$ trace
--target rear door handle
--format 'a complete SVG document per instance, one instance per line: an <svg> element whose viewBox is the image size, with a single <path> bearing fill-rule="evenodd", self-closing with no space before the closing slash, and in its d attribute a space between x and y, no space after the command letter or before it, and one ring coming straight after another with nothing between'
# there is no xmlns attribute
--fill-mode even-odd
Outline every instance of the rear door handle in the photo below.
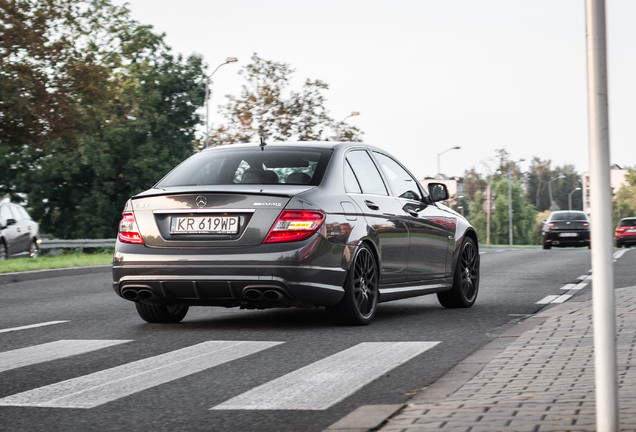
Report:
<svg viewBox="0 0 636 432"><path fill-rule="evenodd" d="M365 205L366 203L367 207L373 210L379 210L379 206L377 205L373 202L369 200L365 200Z"/></svg>

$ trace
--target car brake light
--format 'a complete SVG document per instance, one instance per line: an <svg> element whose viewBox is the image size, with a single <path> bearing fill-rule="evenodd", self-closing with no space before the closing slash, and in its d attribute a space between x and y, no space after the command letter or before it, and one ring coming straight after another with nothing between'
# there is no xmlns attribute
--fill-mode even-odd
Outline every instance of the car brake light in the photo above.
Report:
<svg viewBox="0 0 636 432"><path fill-rule="evenodd" d="M123 243L127 243L144 244L143 240L139 232L133 212L123 212L119 227L118 239Z"/></svg>
<svg viewBox="0 0 636 432"><path fill-rule="evenodd" d="M589 226L589 223L585 222L583 224L584 227Z"/></svg>
<svg viewBox="0 0 636 432"><path fill-rule="evenodd" d="M324 220L325 216L322 212L318 211L292 210L284 210L277 219L270 230L263 243L274 243L300 241L308 238L315 234L321 226Z"/></svg>

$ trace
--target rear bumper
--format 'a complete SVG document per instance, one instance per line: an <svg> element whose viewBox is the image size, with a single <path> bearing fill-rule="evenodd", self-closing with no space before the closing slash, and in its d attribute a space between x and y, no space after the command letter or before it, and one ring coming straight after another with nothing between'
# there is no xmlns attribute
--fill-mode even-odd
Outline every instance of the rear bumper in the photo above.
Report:
<svg viewBox="0 0 636 432"><path fill-rule="evenodd" d="M625 245L636 245L636 235L621 235L623 236L619 236L615 239L617 246L618 244Z"/></svg>
<svg viewBox="0 0 636 432"><path fill-rule="evenodd" d="M556 232L552 232L544 235L544 243L548 243L555 247L586 247L590 245L590 232L583 232L577 233L576 237L564 237L560 235L563 233Z"/></svg>
<svg viewBox="0 0 636 432"><path fill-rule="evenodd" d="M128 300L155 305L175 303L191 305L252 308L329 306L337 304L344 295L343 287L346 275L342 259L333 254L324 254L323 259L299 260L300 253L305 252L304 247L290 251L280 251L273 260L271 252L259 254L240 253L216 254L176 252L147 248L142 245L128 245L118 244L113 262L113 288L116 294Z"/></svg>

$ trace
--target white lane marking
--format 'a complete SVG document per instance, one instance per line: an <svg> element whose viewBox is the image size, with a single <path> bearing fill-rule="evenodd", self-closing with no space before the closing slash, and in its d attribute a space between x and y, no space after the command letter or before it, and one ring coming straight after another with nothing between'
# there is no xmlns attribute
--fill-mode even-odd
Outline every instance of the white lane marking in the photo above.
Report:
<svg viewBox="0 0 636 432"><path fill-rule="evenodd" d="M65 408L92 408L106 403L213 367L278 345L283 342L235 341L209 341L185 348L80 377L20 393L0 399L0 406L27 406Z"/></svg>
<svg viewBox="0 0 636 432"><path fill-rule="evenodd" d="M41 327L58 324L69 322L70 321L49 321L51 322L46 322L42 323L23 326L5 329L0 329L0 333L4 333L9 332L22 330Z"/></svg>
<svg viewBox="0 0 636 432"><path fill-rule="evenodd" d="M537 302L535 303L538 304L549 304L551 303L559 297L560 296L554 295L549 295L545 297Z"/></svg>
<svg viewBox="0 0 636 432"><path fill-rule="evenodd" d="M589 281L582 281L577 284L567 284L562 287L561 290L580 290L586 287L589 283Z"/></svg>
<svg viewBox="0 0 636 432"><path fill-rule="evenodd" d="M54 342L34 346L0 353L0 372L6 371L22 367L73 356L109 347L128 342L130 340L62 340Z"/></svg>
<svg viewBox="0 0 636 432"><path fill-rule="evenodd" d="M631 249L623 249L625 250L620 250L614 253L614 257L613 255L614 261L616 261L621 258L624 254L628 252Z"/></svg>
<svg viewBox="0 0 636 432"><path fill-rule="evenodd" d="M416 356L436 346L440 342L365 342L333 355L250 390L210 409L215 410L325 410L344 399L380 376Z"/></svg>
<svg viewBox="0 0 636 432"><path fill-rule="evenodd" d="M564 285L560 290L571 291L575 291L580 290L584 288L589 284L592 279L592 275L584 275L577 278L580 282L576 283L577 284L572 283ZM554 304L563 303L569 299L574 295L566 294L560 295L548 295L534 304Z"/></svg>
<svg viewBox="0 0 636 432"><path fill-rule="evenodd" d="M562 303L566 301L572 297L572 295L564 294L556 297L551 303L554 304Z"/></svg>

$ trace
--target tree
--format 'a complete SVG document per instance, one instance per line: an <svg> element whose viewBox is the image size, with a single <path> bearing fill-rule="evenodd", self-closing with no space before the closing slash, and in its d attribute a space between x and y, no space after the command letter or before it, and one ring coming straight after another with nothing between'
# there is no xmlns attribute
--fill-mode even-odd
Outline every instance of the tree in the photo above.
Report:
<svg viewBox="0 0 636 432"><path fill-rule="evenodd" d="M513 244L531 244L533 240L532 233L536 210L532 204L527 201L523 186L524 175L518 167L517 163L509 160L509 155L504 149L497 150L499 168L485 180L481 180L480 176L474 171L467 176L470 180L469 184L470 188L481 185L483 189L473 194L474 198L469 202L470 212L469 219L477 231L481 241L486 243L489 236L491 244L510 244L510 207L509 195L512 199ZM488 188L483 185L491 185L493 198L491 202L491 210L488 216L486 192Z"/></svg>
<svg viewBox="0 0 636 432"><path fill-rule="evenodd" d="M627 184L622 185L617 191L614 191L614 226L618 225L618 221L623 218L636 216L636 170L633 168L627 168L627 174L626 176Z"/></svg>
<svg viewBox="0 0 636 432"><path fill-rule="evenodd" d="M548 182L553 178L557 177L551 169L551 160L542 160L538 157L534 157L531 162L530 169L527 175L527 194L528 200L534 204L538 211L542 212L550 207L550 203L548 191Z"/></svg>
<svg viewBox="0 0 636 432"><path fill-rule="evenodd" d="M1 3L5 19L12 23L13 43L1 53L3 63L12 73L2 75L3 83L27 93L25 105L16 110L2 104L2 117L16 119L0 132L0 146L11 149L4 163L14 168L2 181L5 192L26 192L34 217L41 222L43 231L59 237L113 237L116 233L121 211L126 200L132 195L151 186L173 166L193 152L194 127L200 122L195 110L203 104L203 66L201 58L174 56L164 42L164 36L153 33L151 26L144 26L131 19L125 7L115 7L107 0L51 0L39 1L19 0ZM10 100L18 94L3 91L2 101ZM31 89L45 92L41 101ZM36 45L30 33L37 33L40 38ZM29 65L27 70L20 69L22 63Z"/></svg>
<svg viewBox="0 0 636 432"><path fill-rule="evenodd" d="M299 91L287 91L293 70L288 64L264 60L254 53L250 64L242 68L240 72L246 80L239 97L228 95L228 103L221 109L227 123L216 127L210 134L211 145L253 141L260 137L271 140L295 140L299 141L320 140L332 140L336 138L334 132L336 125L325 107L326 101L323 94L328 88L327 84L319 80L306 80ZM360 141L363 133L356 127L341 125L339 129L339 140Z"/></svg>
<svg viewBox="0 0 636 432"><path fill-rule="evenodd" d="M551 161L545 159L545 161L535 157L532 161L527 177L527 194L528 198L540 212L550 209L549 189L551 188L552 192L552 197L559 209L567 210L569 206L569 194L578 187L581 187L581 177L575 170L574 165L565 165L551 170ZM582 209L582 194L572 194L572 209Z"/></svg>

